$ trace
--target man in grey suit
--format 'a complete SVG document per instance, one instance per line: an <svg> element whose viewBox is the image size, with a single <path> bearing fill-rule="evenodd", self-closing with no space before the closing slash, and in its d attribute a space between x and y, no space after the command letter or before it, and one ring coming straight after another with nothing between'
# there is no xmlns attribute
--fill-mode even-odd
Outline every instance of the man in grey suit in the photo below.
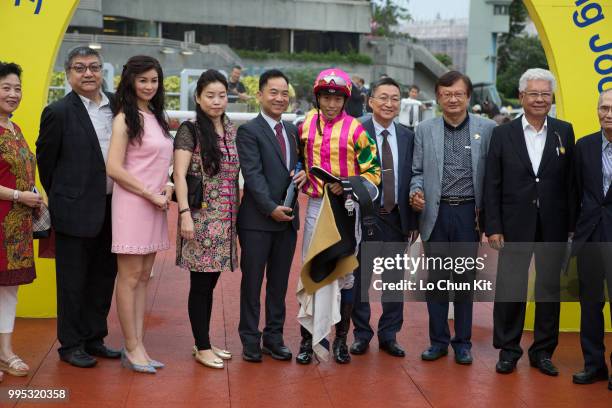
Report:
<svg viewBox="0 0 612 408"><path fill-rule="evenodd" d="M492 131L496 125L493 121L466 113L472 90L472 83L468 77L457 71L451 71L442 76L435 85L437 100L443 111L443 117L430 119L419 124L416 130L410 198L414 211L420 211L419 231L424 242L427 256L449 256L447 248L451 248L454 255L476 257L478 245L474 244L480 240L479 213L482 206L485 160ZM448 293L428 293L429 331L431 345L421 356L423 360L432 361L447 355L449 342L454 349L456 362L460 364L471 364L472 291L454 291L455 320L455 336L451 341L448 323ZM430 283L451 278L449 270L428 270ZM453 271L452 278L454 282L471 282L474 270L469 270L463 273ZM464 242L469 244L445 246L441 243Z"/></svg>
<svg viewBox="0 0 612 408"><path fill-rule="evenodd" d="M258 98L261 105L261 114L240 127L237 132L237 146L244 182L244 194L238 213L237 226L241 250L241 266L242 276L240 298L240 313L239 332L243 347L243 359L252 362L262 362L262 351L278 360L291 360L292 354L284 344L283 331L285 316L285 299L289 274L294 253L299 225L298 207L292 209L281 205L292 178L301 187L307 177L303 171L294 176L293 171L299 159L296 138L297 130L295 126L280 119L289 104L288 78L279 70L268 70L260 76ZM260 300L264 271L266 275L266 323L263 332L263 349L261 345L262 334L259 330Z"/></svg>

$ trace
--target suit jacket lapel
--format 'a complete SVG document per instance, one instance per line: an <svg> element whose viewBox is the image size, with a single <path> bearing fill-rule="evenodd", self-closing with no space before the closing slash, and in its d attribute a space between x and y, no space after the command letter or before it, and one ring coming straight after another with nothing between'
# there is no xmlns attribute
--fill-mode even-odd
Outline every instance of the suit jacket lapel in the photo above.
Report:
<svg viewBox="0 0 612 408"><path fill-rule="evenodd" d="M398 170L398 174L396 176L398 180L398 186L402 186L402 177L403 175L401 170L402 168L402 164L406 160L410 160L406 157L408 148L408 142L407 137L405 137L403 129L399 126L395 124L396 137L398 149L398 159L397 157L398 162L397 166Z"/></svg>
<svg viewBox="0 0 612 408"><path fill-rule="evenodd" d="M444 123L442 117L435 120L437 121L433 125L433 131L432 133L433 143L437 160L439 175L439 181L442 186L442 182L444 159Z"/></svg>
<svg viewBox="0 0 612 408"><path fill-rule="evenodd" d="M88 137L96 154L100 160L104 163L104 158L101 150L100 143L92 123L89 115L84 105L82 100L76 92L72 91L72 102L75 108L75 112L81 125L85 131L86 136Z"/></svg>
<svg viewBox="0 0 612 408"><path fill-rule="evenodd" d="M478 177L480 154L481 136L480 134L481 128L478 122L471 116L469 123L469 127L471 152L472 166L473 186L478 186Z"/></svg>
<svg viewBox="0 0 612 408"><path fill-rule="evenodd" d="M289 130L286 123L284 123L285 130L286 130L289 143L290 155L290 169L294 169L296 165L298 160L299 152L297 146L297 135L293 129ZM280 151L280 146L279 149Z"/></svg>
<svg viewBox="0 0 612 408"><path fill-rule="evenodd" d="M285 163L285 159L283 158L279 143L276 136L263 116L260 113L257 118L259 124L262 129L264 134L269 140L273 147L276 152L279 159L283 163L283 167L286 169Z"/></svg>
<svg viewBox="0 0 612 408"><path fill-rule="evenodd" d="M517 153L520 159L526 167L531 175L535 177L533 170L533 166L529 157L525 140L524 132L522 127L521 116L512 122L513 131L511 132L510 136L513 140L512 144L516 150Z"/></svg>
<svg viewBox="0 0 612 408"><path fill-rule="evenodd" d="M589 161L595 165L595 176L596 180L595 182L599 192L600 192L600 198L604 201L610 201L612 198L612 185L608 186L608 190L606 195L604 197L603 190L603 167L602 150L602 146L601 133L599 133L599 137L595 138L593 143L589 150Z"/></svg>
<svg viewBox="0 0 612 408"><path fill-rule="evenodd" d="M543 169L544 169L551 159L553 157L557 154L557 148L560 148L559 144L559 140L561 136L556 127L554 122L549 117L547 120L547 133L546 140L542 157L540 165L538 169L538 175L542 174ZM560 150L558 154L561 154Z"/></svg>

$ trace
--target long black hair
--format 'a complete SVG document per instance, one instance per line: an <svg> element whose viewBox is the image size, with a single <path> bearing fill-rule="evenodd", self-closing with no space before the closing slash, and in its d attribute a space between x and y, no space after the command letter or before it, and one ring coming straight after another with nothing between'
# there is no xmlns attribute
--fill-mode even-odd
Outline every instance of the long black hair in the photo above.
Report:
<svg viewBox="0 0 612 408"><path fill-rule="evenodd" d="M154 58L149 56L140 55L131 57L123 67L120 81L116 92L117 108L117 112L122 111L125 115L125 120L128 130L128 141L141 143L143 130L143 121L141 113L138 110L137 98L135 88L135 81L137 76L153 69L157 72L158 78L158 88L156 93L149 103L149 107L163 131L169 138L169 126L164 113L164 98L163 73L160 63Z"/></svg>
<svg viewBox="0 0 612 408"><path fill-rule="evenodd" d="M218 141L218 137L213 123L209 116L203 111L198 103L196 103L195 112L196 110L196 119L199 129L198 136L201 148L201 154L204 172L211 177L219 173L222 154ZM209 69L201 74L197 82L195 96L200 97L203 90L210 84L220 82L228 91L228 82L224 75L218 71L213 69ZM227 118L224 112L221 119L224 124Z"/></svg>

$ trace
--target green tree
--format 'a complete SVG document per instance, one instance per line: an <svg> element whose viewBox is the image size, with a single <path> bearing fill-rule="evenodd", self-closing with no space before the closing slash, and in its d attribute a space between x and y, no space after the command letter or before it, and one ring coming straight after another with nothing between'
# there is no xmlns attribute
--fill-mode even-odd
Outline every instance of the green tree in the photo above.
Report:
<svg viewBox="0 0 612 408"><path fill-rule="evenodd" d="M497 59L498 71L504 69L509 62L510 57L508 48L511 41L523 33L528 15L528 12L523 2L519 0L515 0L510 4L509 14L510 18L509 19L509 32L502 35L500 39L497 55Z"/></svg>
<svg viewBox="0 0 612 408"><path fill-rule="evenodd" d="M548 66L543 48L538 37L517 37L511 40L507 47L508 53L508 60L502 70L498 71L497 80L497 90L507 98L516 98L518 94L518 82L523 72L530 68L541 68L548 69Z"/></svg>
<svg viewBox="0 0 612 408"><path fill-rule="evenodd" d="M451 56L445 53L435 53L434 55L438 61L439 61L447 67L449 68L453 65L453 61Z"/></svg>
<svg viewBox="0 0 612 408"><path fill-rule="evenodd" d="M384 37L408 37L408 35L404 33L400 33L396 31L397 26L402 20L409 21L411 18L407 8L407 0L372 0L372 34Z"/></svg>
<svg viewBox="0 0 612 408"><path fill-rule="evenodd" d="M528 37L524 33L528 12L523 2L519 0L514 0L510 6L510 23L509 32L501 36L497 56L497 90L506 98L516 98L518 94L518 81L523 72L528 69L537 67L547 69L548 65L544 51L540 41L538 37Z"/></svg>

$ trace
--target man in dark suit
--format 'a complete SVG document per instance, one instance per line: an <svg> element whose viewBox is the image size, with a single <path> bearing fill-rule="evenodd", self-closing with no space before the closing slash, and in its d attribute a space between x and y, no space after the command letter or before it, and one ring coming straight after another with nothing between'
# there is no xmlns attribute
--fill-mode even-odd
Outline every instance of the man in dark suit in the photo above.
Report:
<svg viewBox="0 0 612 408"><path fill-rule="evenodd" d="M494 312L494 347L500 350L496 371L503 374L511 373L523 352L520 346L524 323L529 264L534 253L536 269L536 303L534 341L529 350L529 363L547 375L556 376L559 372L550 360L558 342L560 304L559 299L560 271L563 260L563 244L558 244L555 249L541 243L566 242L574 231L575 217L574 191L570 169L574 148L574 132L571 124L547 116L552 104L556 80L551 72L541 69L530 69L523 74L519 82L520 100L524 110L524 115L494 130L486 163L485 190L485 204L486 232L489 242L494 249L502 249L499 255ZM504 242L521 243L507 245L503 250Z"/></svg>
<svg viewBox="0 0 612 408"><path fill-rule="evenodd" d="M102 92L102 59L96 51L86 47L78 47L69 53L65 63L66 76L73 90L67 96L45 108L42 114L39 136L37 142L37 161L41 182L48 194L52 224L56 234L56 268L58 319L57 324L60 359L78 367L91 367L96 364L95 356L110 358L120 358L120 352L105 347L104 340L108 333L107 318L111 303L117 267L115 255L111 253L111 205L112 182L106 175L105 161L110 141L113 114L112 107L113 95Z"/></svg>
<svg viewBox="0 0 612 408"><path fill-rule="evenodd" d="M377 154L383 168L382 182L379 188L380 192L378 205L380 214L374 229L374 236L370 237L363 231L364 240L388 242L401 242L409 240L413 231L416 239L416 217L411 208L409 202L414 133L402 125L392 122L398 114L401 100L401 90L399 84L389 76L374 83L368 103L373 111L372 118L362 123L365 129L377 143ZM361 302L361 285L369 286L371 278L371 270L367 271L362 270L355 273L354 293L355 299L352 314L355 342L351 345L350 352L357 355L365 353L374 334L369 322L371 312L369 302ZM393 356L404 357L406 353L396 339L396 335L401 329L403 322L403 301L385 301L383 296L382 307L383 311L378 324L379 347ZM365 271L368 275L361 276Z"/></svg>
<svg viewBox="0 0 612 408"><path fill-rule="evenodd" d="M239 332L243 347L243 359L252 362L262 362L262 352L280 360L290 360L292 356L283 339L283 328L285 317L285 299L289 274L294 253L299 225L299 210L282 206L284 197L293 177L295 183L301 186L306 179L303 170L294 176L293 171L298 161L297 130L295 126L281 120L282 113L286 110L289 103L288 78L279 70L268 70L260 76L258 97L261 107L261 115L239 127L237 134L237 145L244 182L244 193L238 214L237 225L241 250L241 269L242 273ZM266 324L263 333L263 350L261 346L262 334L259 330L260 296L264 270L267 278L265 309Z"/></svg>
<svg viewBox="0 0 612 408"><path fill-rule="evenodd" d="M602 130L584 137L576 143L574 158L574 171L578 194L579 206L574 241L578 251L578 270L580 290L581 320L580 337L585 364L584 370L573 375L573 382L577 384L586 384L608 380L608 389L612 391L612 377L608 378L608 370L605 358L604 331L604 318L603 309L605 305L604 284L607 280L608 299L612 301L612 191L611 187L612 181L612 88L601 93L598 103L598 115ZM610 357L612 363L612 353Z"/></svg>

